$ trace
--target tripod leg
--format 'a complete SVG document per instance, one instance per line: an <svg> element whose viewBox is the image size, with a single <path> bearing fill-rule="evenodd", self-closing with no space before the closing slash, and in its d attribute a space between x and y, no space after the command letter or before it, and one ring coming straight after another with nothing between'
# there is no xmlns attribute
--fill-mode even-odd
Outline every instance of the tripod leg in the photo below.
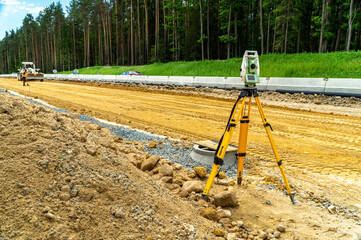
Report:
<svg viewBox="0 0 361 240"><path fill-rule="evenodd" d="M247 138L248 134L248 129L250 112L251 104L251 97L249 97L248 112L247 116L245 111L243 115L242 116L240 122L239 142L237 154L236 154L238 162L237 173L237 185L241 185L243 174L244 162L246 155Z"/></svg>
<svg viewBox="0 0 361 240"><path fill-rule="evenodd" d="M221 139L219 145L215 154L215 158L212 170L206 184L205 188L203 192L203 198L206 199L208 198L208 195L214 180L217 174L219 169L223 163L223 159L226 153L226 151L230 141L233 134L234 129L236 126L236 124L239 120L241 112L242 113L246 99L246 97L241 97L243 98L238 99L233 109L225 130L224 134ZM237 109L240 103L241 103L241 105L236 117L235 119L236 112L235 110Z"/></svg>
<svg viewBox="0 0 361 240"><path fill-rule="evenodd" d="M256 96L255 99L256 103L260 113L262 120L264 126L268 137L272 148L278 165L282 175L287 191L290 196L292 203L296 203L294 201L293 193L292 195L290 188L284 169L277 150L272 136L271 133L272 128L270 124L267 121L265 117L264 112L262 107L258 96Z"/></svg>

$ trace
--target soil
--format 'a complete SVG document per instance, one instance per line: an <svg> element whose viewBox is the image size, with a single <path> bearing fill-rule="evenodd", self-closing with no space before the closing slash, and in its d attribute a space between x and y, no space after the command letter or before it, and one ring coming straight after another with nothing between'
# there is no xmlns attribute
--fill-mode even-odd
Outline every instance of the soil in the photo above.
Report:
<svg viewBox="0 0 361 240"><path fill-rule="evenodd" d="M116 143L106 129L95 130L76 119L77 114L62 114L41 106L29 103L25 100L0 93L0 149L1 153L0 162L0 210L0 239L144 239L151 236L158 239L195 237L200 238L209 234L208 229L216 224L199 216L197 208L170 192L161 181L157 181L131 164L131 159L136 158L147 157L147 154L136 149ZM195 227L194 232L186 229L191 225Z"/></svg>
<svg viewBox="0 0 361 240"><path fill-rule="evenodd" d="M234 231L232 224L212 222L200 216L199 212L206 206L198 201L199 195L182 199L178 195L180 188L174 188L158 179L157 174L143 172L131 164L138 158L148 155L138 149L115 142L106 130L92 127L77 120L75 114L62 114L5 94L0 94L0 149L3 154L0 158L0 203L0 237L14 239L50 238L57 239L145 239L149 237L178 239L216 239L213 232L216 227L224 229L228 233ZM281 239L359 239L361 232L360 204L361 142L360 100L356 98L345 98L308 95L294 95L263 92L260 96L267 118L274 128L273 135L293 190L297 192L297 204L293 205L285 193L280 175L255 106L251 111L252 120L249 131L248 156L245 169L246 175L241 186L224 186L213 184L211 196L226 189L235 191L240 204L235 208L228 208L233 212L229 222L243 220L244 226L236 232L242 238L260 237L267 230L273 232L282 224L287 230L281 234ZM222 132L237 93L233 91L207 89L125 85L120 86L91 84L47 82L42 83L32 82L30 87L21 87L21 83L8 79L0 79L0 87L44 100L57 107L97 117L190 142L195 140L218 139ZM180 175L185 175L184 181L194 179L191 171L182 168ZM237 144L237 135L230 142ZM155 214L145 215L153 209Z"/></svg>

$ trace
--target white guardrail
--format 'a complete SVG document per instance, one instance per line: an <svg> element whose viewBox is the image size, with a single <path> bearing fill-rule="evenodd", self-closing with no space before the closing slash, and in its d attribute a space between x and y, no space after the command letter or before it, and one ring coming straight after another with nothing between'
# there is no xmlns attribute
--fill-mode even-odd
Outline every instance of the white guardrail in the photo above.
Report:
<svg viewBox="0 0 361 240"><path fill-rule="evenodd" d="M80 81L96 81L103 82L128 83L158 85L190 86L199 87L205 87L227 89L240 89L244 87L244 84L239 77L199 77L177 76L166 76L112 75L93 75L71 74L45 74L45 79ZM315 93L331 95L352 96L361 97L361 79L349 79L331 78L327 79L319 78L260 78L260 83L256 85L259 91L274 91L296 93L294 92ZM1 77L13 78L17 75L9 74L4 74L0 76Z"/></svg>

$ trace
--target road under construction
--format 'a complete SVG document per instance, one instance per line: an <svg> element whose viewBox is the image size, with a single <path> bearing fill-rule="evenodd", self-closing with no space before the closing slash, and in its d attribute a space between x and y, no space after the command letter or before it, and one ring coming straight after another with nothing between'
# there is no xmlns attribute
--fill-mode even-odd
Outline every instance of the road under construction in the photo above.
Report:
<svg viewBox="0 0 361 240"><path fill-rule="evenodd" d="M43 82L32 82L29 87L24 87L17 81L13 79L1 78L0 83L0 88L11 90L21 94L43 100L56 107L126 125L158 134L191 141L214 139L218 140L221 135L235 99L223 96L207 96L179 91L165 91L126 85L116 85L118 86L49 81ZM286 171L312 184L317 182L320 176L327 177L321 185L328 186L327 182L330 178L334 179L339 187L337 198L342 201L347 194L347 203L352 204L358 202L360 187L361 163L361 124L360 117L340 115L336 112L330 113L323 113L310 110L303 110L273 105L266 101L262 101L267 119L275 131L272 133L280 155L284 162ZM266 161L266 167L277 168L272 151L260 120L257 108L253 107L249 127L247 153L250 158L259 158ZM238 144L238 134L234 134L230 144ZM317 177L305 176L305 171L317 175Z"/></svg>

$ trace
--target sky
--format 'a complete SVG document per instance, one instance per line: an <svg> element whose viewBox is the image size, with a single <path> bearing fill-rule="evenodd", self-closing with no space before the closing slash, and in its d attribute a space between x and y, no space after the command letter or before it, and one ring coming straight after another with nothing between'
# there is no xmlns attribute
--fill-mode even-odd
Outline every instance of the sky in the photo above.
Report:
<svg viewBox="0 0 361 240"><path fill-rule="evenodd" d="M28 13L33 15L35 19L41 10L42 11L45 7L49 6L52 2L60 2L62 5L65 12L66 8L65 7L69 5L70 0L56 0L52 1L48 0L0 0L0 41L4 38L6 31L10 31L12 29L17 30L15 29L21 27L23 19Z"/></svg>

